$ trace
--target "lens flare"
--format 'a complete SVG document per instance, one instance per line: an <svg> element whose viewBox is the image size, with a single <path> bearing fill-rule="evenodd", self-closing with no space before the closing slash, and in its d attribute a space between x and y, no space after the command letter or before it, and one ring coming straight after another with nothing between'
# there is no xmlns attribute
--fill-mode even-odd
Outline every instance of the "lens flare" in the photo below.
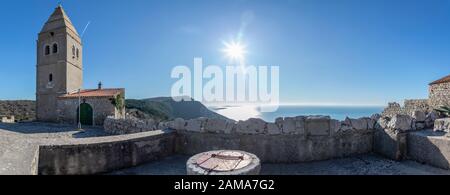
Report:
<svg viewBox="0 0 450 195"><path fill-rule="evenodd" d="M245 57L246 52L247 54L246 47L239 42L231 41L233 42L224 42L225 47L223 50L223 51L227 56L228 57L234 60L243 60Z"/></svg>

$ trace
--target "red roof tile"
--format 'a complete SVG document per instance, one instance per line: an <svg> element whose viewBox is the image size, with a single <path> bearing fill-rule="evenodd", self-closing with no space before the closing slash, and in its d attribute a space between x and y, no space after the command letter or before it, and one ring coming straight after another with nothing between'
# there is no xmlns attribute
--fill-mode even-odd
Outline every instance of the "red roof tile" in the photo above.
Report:
<svg viewBox="0 0 450 195"><path fill-rule="evenodd" d="M443 83L447 83L450 82L450 75L449 75L445 77L435 81L429 84L431 85Z"/></svg>
<svg viewBox="0 0 450 195"><path fill-rule="evenodd" d="M86 90L81 90L81 92L80 93L76 92L60 96L59 98L78 98L79 96L84 97L114 97L114 96L124 92L124 89L84 89Z"/></svg>

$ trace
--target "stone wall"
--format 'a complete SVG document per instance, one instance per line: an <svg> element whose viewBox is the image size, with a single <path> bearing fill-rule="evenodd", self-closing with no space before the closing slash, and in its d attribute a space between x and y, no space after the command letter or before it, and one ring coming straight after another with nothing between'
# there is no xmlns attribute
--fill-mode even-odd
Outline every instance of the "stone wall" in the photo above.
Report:
<svg viewBox="0 0 450 195"><path fill-rule="evenodd" d="M446 106L450 107L450 83L446 82L448 83L442 83L438 84L430 85L429 92L430 105L434 108L439 108L442 106Z"/></svg>
<svg viewBox="0 0 450 195"><path fill-rule="evenodd" d="M364 130L366 131L357 131L344 133L332 136L303 136L298 134L294 135L284 134L273 135L261 134L252 135L246 134L223 134L186 132L179 132L177 139L177 152L186 155L192 155L207 151L220 149L241 150L253 153L259 157L262 162L267 163L287 163L304 162L346 157L354 155L368 153L372 151L372 144L373 136L372 131Z"/></svg>
<svg viewBox="0 0 450 195"><path fill-rule="evenodd" d="M378 120L375 128L374 139L374 152L375 152L391 159L398 160L402 160L406 157L407 149L406 151L407 143L407 134L414 131L421 131L421 130L433 128L433 125L436 118L433 112L426 115L421 111L416 111L409 115L399 114L391 117L387 116L381 116Z"/></svg>
<svg viewBox="0 0 450 195"><path fill-rule="evenodd" d="M155 121L152 119L143 120L132 117L130 117L119 119L112 117L108 117L104 122L103 126L104 126L105 133L106 132L113 135L120 135L136 133L143 132L152 131L160 129L166 129L166 126L160 126L165 124L163 123L159 123Z"/></svg>
<svg viewBox="0 0 450 195"><path fill-rule="evenodd" d="M347 119L344 121L333 120L326 116L300 116L292 117L278 118L275 123L269 123L259 119L251 119L234 123L225 120L200 118L185 121L181 118L169 123L168 126L178 131L177 144L177 151L180 153L190 155L210 150L224 149L241 150L247 151L255 154L260 158L262 162L281 162L285 163L302 162L344 157L359 154L367 153L372 151L373 132L373 128L376 122L375 118Z"/></svg>
<svg viewBox="0 0 450 195"><path fill-rule="evenodd" d="M275 123L266 122L261 119L252 118L245 121L232 122L225 120L219 119L197 118L199 119L184 120L179 118L173 121L168 122L167 126L179 132L188 131L186 132L205 133L225 134L248 135L299 135L308 137L309 136L333 136L340 133L344 133L351 130L373 130L379 116L375 115L370 118L368 117L356 119L347 118L346 120L340 121L332 119L328 116L303 116L291 117L277 118Z"/></svg>
<svg viewBox="0 0 450 195"><path fill-rule="evenodd" d="M405 100L404 105L404 114L410 114L415 111L421 111L427 113L431 111L432 111L432 109L429 104L429 100L427 99L413 99L409 100Z"/></svg>
<svg viewBox="0 0 450 195"><path fill-rule="evenodd" d="M399 103L395 102L390 102L387 107L386 107L382 113L383 116L393 116L399 114L404 114L403 109Z"/></svg>
<svg viewBox="0 0 450 195"><path fill-rule="evenodd" d="M389 103L382 113L383 116L387 116L391 117L395 115L401 114L410 115L414 112L417 111L421 111L427 113L431 112L433 109L430 107L428 99L409 99L411 100L406 100L404 101L404 105L402 108L400 104L395 102Z"/></svg>
<svg viewBox="0 0 450 195"><path fill-rule="evenodd" d="M111 102L110 98L94 97L87 98L83 98L81 102L89 104L93 110L93 120L94 126L102 126L105 120L109 116L113 116L117 118L124 117L124 110L120 111L116 109L114 105ZM58 109L58 122L72 124L77 124L77 111L79 104L79 100L76 98L65 98L63 99L58 99L57 105Z"/></svg>
<svg viewBox="0 0 450 195"><path fill-rule="evenodd" d="M38 169L38 174L45 175L69 175L92 174L103 173L119 169L126 168L160 159L175 154L175 133L170 131L153 131L143 133L106 137L78 139L72 143L62 143L59 145L43 145L39 146Z"/></svg>
<svg viewBox="0 0 450 195"><path fill-rule="evenodd" d="M111 126L110 131L118 134L131 133L126 135L81 139L68 143L39 147L37 169L39 174L95 174L138 165L176 154L193 155L204 151L224 149L242 150L256 154L262 162L271 163L292 163L324 160L374 152L395 160L411 159L445 168L449 167L444 163L450 162L450 138L444 136L444 132L434 132L430 130L424 130L427 118L424 113L417 111L411 115L395 115L391 117L378 115L357 119L347 118L343 121L334 120L326 116L303 116L278 118L274 123L266 122L260 119L250 119L245 121L231 122L226 120L202 118L188 120L178 119L165 123L155 124L133 119L116 119L110 118L105 121L105 126ZM433 134L420 137L415 136L419 132L432 132ZM154 129L160 127L168 129L164 131ZM149 131L141 133L134 132Z"/></svg>
<svg viewBox="0 0 450 195"><path fill-rule="evenodd" d="M450 169L450 138L444 135L444 133L434 132L428 130L428 131L413 132L407 135L407 144L408 158L419 162L428 164L437 167L445 169Z"/></svg>

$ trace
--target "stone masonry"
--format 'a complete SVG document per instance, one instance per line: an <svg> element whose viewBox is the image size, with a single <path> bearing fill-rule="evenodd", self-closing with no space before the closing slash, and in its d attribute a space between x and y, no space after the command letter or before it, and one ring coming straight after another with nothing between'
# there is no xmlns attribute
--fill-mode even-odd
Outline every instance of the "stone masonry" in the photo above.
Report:
<svg viewBox="0 0 450 195"><path fill-rule="evenodd" d="M447 83L442 83L434 84L430 86L429 95L429 102L430 106L434 108L438 108L442 106L445 106L450 107L450 82L445 82Z"/></svg>
<svg viewBox="0 0 450 195"><path fill-rule="evenodd" d="M111 104L119 95L124 101L125 97L125 89L119 88L103 89L100 81L97 89L83 89L83 47L82 40L73 24L60 4L54 11L47 21L38 35L37 45L36 94L36 117L38 121L45 122L54 122L76 124L79 122L84 125L102 125L107 116L123 117L125 113L124 104Z"/></svg>

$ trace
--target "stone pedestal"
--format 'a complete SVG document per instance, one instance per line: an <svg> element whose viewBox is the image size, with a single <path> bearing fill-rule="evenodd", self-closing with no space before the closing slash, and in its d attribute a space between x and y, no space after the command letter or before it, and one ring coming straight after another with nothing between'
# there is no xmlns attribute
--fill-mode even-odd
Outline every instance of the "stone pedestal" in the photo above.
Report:
<svg viewBox="0 0 450 195"><path fill-rule="evenodd" d="M231 150L220 150L216 151L213 151L201 153L194 156L189 159L187 163L187 175L259 175L260 169L261 167L259 158L255 155L247 152Z"/></svg>

